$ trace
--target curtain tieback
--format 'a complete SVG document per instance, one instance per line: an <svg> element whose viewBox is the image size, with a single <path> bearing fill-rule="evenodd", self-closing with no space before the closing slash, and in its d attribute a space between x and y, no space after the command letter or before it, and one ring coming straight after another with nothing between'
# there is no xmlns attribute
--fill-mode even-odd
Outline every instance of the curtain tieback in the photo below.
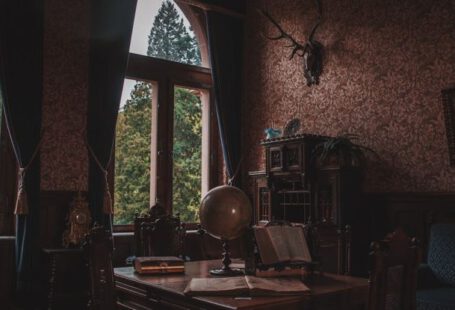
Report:
<svg viewBox="0 0 455 310"><path fill-rule="evenodd" d="M103 203L103 212L106 214L113 214L112 201L111 194L109 188L108 175L108 171L104 169L105 188Z"/></svg>
<svg viewBox="0 0 455 310"><path fill-rule="evenodd" d="M41 147L43 141L44 133L44 129L41 134L41 138L33 153L31 158L29 162L26 166L19 168L18 174L18 178L17 197L15 207L14 214L19 215L27 215L29 212L28 198L27 195L25 183L25 178L28 170L31 165L34 161Z"/></svg>
<svg viewBox="0 0 455 310"><path fill-rule="evenodd" d="M236 169L233 175L229 177L228 181L228 185L232 186L232 185L240 170L240 167L243 160L243 155L242 155L239 161ZM226 170L227 174L229 174L228 171L227 172Z"/></svg>
<svg viewBox="0 0 455 310"><path fill-rule="evenodd" d="M23 167L19 169L18 177L19 177L18 181L17 198L15 206L15 211L13 212L17 215L25 215L29 213L28 202L27 194L25 188L25 177L26 171Z"/></svg>
<svg viewBox="0 0 455 310"><path fill-rule="evenodd" d="M90 154L104 175L105 187L103 199L103 213L106 214L113 214L112 199L111 193L110 193L108 177L108 173L107 169L103 166L95 154L93 150L90 146L90 145L87 138L86 143L86 144ZM108 166L110 161L109 159L107 166Z"/></svg>

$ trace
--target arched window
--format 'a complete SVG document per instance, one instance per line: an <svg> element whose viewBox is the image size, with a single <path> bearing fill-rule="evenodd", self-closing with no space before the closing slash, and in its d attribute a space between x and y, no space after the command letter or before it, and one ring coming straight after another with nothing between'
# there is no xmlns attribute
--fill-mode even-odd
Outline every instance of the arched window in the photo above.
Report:
<svg viewBox="0 0 455 310"><path fill-rule="evenodd" d="M178 5L171 0L138 0L130 49L130 55L116 130L114 198L115 208L114 224L131 224L135 214L148 211L149 207L159 203L173 213L179 213L183 221L192 222L198 221L198 210L201 197L214 183L215 164L217 142L212 135L214 126L210 96L212 81L208 63L204 31L200 18L188 7Z"/></svg>

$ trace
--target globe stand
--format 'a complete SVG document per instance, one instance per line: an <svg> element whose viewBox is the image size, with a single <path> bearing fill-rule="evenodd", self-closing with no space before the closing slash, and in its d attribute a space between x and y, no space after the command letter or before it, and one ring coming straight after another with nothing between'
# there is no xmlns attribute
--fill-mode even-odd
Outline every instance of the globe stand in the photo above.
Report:
<svg viewBox="0 0 455 310"><path fill-rule="evenodd" d="M223 267L218 269L214 269L210 270L210 274L216 276L222 276L226 277L243 275L245 273L240 269L234 268L230 268L231 261L230 256L229 246L227 240L222 240L223 250L223 257L222 264L223 262Z"/></svg>

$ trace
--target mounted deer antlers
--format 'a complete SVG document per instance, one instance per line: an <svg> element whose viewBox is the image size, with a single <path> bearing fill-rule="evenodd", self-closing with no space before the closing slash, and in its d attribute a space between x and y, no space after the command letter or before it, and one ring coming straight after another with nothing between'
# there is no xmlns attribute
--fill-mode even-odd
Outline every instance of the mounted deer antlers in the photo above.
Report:
<svg viewBox="0 0 455 310"><path fill-rule="evenodd" d="M299 44L291 35L284 31L282 27L271 16L268 12L261 10L261 13L276 27L279 32L278 36L265 36L271 40L278 40L285 39L291 42L291 45L287 46L293 48L289 59L293 59L295 55L302 57L304 62L304 75L307 81L307 85L310 86L319 83L319 77L322 71L322 53L323 47L321 43L313 39L315 33L321 22L322 12L319 0L316 0L319 15L316 23L313 27L306 44Z"/></svg>

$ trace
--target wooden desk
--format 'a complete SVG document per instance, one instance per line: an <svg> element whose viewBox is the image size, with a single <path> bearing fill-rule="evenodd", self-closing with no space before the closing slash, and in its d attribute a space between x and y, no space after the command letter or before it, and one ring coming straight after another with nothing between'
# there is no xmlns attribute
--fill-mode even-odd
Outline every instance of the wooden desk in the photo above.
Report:
<svg viewBox="0 0 455 310"><path fill-rule="evenodd" d="M123 267L114 269L116 288L120 309L277 309L281 310L296 309L319 309L365 309L368 296L368 279L328 274L322 276L315 276L313 283L307 285L312 289L310 296L255 297L248 300L229 297L187 297L182 293L192 277L208 277L208 270L213 267L221 265L220 260L210 261L189 262L185 264L186 274L158 276L136 274L132 267Z"/></svg>

